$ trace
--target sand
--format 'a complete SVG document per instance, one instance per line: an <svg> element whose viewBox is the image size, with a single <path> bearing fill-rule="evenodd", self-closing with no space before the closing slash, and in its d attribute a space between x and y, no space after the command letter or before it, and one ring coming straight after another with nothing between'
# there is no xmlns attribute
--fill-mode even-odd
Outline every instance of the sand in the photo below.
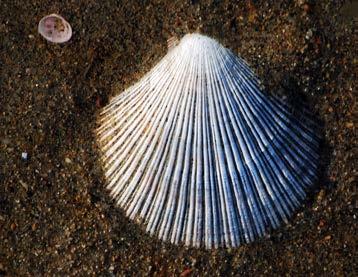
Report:
<svg viewBox="0 0 358 277"><path fill-rule="evenodd" d="M0 5L0 275L10 276L23 275L102 275L106 276L129 275L225 275L357 275L357 270L357 137L356 113L357 87L357 2L329 1L240 1L178 1L124 1L107 0L99 1L1 0ZM111 199L105 189L105 183L93 131L96 125L96 114L110 99L138 80L166 54L166 39L174 35L179 37L194 30L215 38L249 62L270 93L288 96L292 103L304 100L321 123L323 131L321 172L319 181L304 205L287 224L251 244L234 249L202 250L168 244L147 235L143 227L129 221ZM50 44L37 33L37 24L44 15L56 12L62 15L73 27L73 38L66 44Z"/></svg>

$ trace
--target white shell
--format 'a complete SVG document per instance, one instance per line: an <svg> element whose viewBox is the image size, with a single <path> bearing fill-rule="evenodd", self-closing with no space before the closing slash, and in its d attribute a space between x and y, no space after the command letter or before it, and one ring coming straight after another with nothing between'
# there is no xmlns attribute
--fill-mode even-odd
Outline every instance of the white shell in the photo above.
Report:
<svg viewBox="0 0 358 277"><path fill-rule="evenodd" d="M102 151L106 178L112 195L130 218L144 222L148 231L162 239L174 243L183 242L187 245L210 248L223 246L234 247L264 235L269 229L278 227L282 221L286 221L306 196L306 190L314 184L316 177L319 141L313 130L314 125L306 114L299 120L291 115L286 104L261 92L258 81L246 63L214 40L200 34L189 34L184 37L156 66L137 83L113 99L102 111L99 120L98 141Z"/></svg>
<svg viewBox="0 0 358 277"><path fill-rule="evenodd" d="M72 33L72 29L70 25L64 18L59 15L55 14L51 14L42 18L39 23L38 28L38 32L47 40L54 43L62 43L66 42L71 39Z"/></svg>

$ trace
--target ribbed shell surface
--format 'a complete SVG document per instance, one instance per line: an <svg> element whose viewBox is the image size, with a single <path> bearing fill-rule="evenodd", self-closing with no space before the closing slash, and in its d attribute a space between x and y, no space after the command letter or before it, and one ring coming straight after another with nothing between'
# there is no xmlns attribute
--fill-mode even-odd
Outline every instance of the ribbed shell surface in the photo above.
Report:
<svg viewBox="0 0 358 277"><path fill-rule="evenodd" d="M314 123L304 113L299 119L292 115L288 106L281 100L260 92L258 80L245 62L211 38L197 34L189 34L184 37L156 66L137 83L116 97L101 111L97 135L109 188L113 196L129 217L145 224L147 231L166 241L174 243L183 242L187 245L206 248L227 247L236 247L263 235L270 229L278 227L282 221L286 221L305 197L308 189L315 183L317 169L319 141L314 129Z"/></svg>

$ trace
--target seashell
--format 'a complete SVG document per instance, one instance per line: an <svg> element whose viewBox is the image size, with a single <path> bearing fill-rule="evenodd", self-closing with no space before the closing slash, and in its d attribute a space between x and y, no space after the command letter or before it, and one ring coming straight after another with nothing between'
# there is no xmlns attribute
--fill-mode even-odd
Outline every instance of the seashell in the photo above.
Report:
<svg viewBox="0 0 358 277"><path fill-rule="evenodd" d="M319 139L315 132L316 127L308 111L303 110L300 117L292 116L290 107L283 100L260 92L260 83L246 62L211 38L198 34L190 34L183 37L177 46L171 49L159 63L137 83L113 99L101 112L98 120L99 126L96 132L101 152L105 174L111 194L131 219L144 223L149 233L176 244L182 242L189 246L212 248L221 247L236 247L243 243L251 242L287 220L305 198L308 189L314 184L317 174Z"/></svg>
<svg viewBox="0 0 358 277"><path fill-rule="evenodd" d="M66 42L71 38L72 34L72 29L70 25L64 18L59 15L55 14L51 14L44 17L40 20L38 27L38 32L47 40L54 43L62 43Z"/></svg>

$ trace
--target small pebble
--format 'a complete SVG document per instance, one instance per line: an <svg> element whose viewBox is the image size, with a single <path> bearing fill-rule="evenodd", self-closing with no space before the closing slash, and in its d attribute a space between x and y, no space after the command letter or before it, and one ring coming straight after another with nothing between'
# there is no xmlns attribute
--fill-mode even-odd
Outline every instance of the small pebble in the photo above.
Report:
<svg viewBox="0 0 358 277"><path fill-rule="evenodd" d="M185 269L180 275L181 277L190 276L193 270L189 268L187 269Z"/></svg>
<svg viewBox="0 0 358 277"><path fill-rule="evenodd" d="M27 191L28 190L28 186L26 182L25 184L25 182L21 180L19 181L22 187Z"/></svg>
<svg viewBox="0 0 358 277"><path fill-rule="evenodd" d="M23 160L27 160L28 158L28 153L26 152L22 152L21 157Z"/></svg>
<svg viewBox="0 0 358 277"><path fill-rule="evenodd" d="M32 231L35 231L37 227L37 224L35 223L34 222L31 226Z"/></svg>
<svg viewBox="0 0 358 277"><path fill-rule="evenodd" d="M325 191L323 190L321 190L317 196L317 201L320 202L324 199L325 195Z"/></svg>
<svg viewBox="0 0 358 277"><path fill-rule="evenodd" d="M18 226L14 223L13 222L10 226L10 227L13 232L16 228Z"/></svg>
<svg viewBox="0 0 358 277"><path fill-rule="evenodd" d="M70 164L72 163L71 159L70 159L66 157L65 159L65 163Z"/></svg>
<svg viewBox="0 0 358 277"><path fill-rule="evenodd" d="M306 34L305 38L308 40L311 39L312 35L313 37L313 33L312 29L309 29Z"/></svg>
<svg viewBox="0 0 358 277"><path fill-rule="evenodd" d="M311 9L310 5L306 3L305 3L302 8L304 8L302 9L306 12L309 12Z"/></svg>

